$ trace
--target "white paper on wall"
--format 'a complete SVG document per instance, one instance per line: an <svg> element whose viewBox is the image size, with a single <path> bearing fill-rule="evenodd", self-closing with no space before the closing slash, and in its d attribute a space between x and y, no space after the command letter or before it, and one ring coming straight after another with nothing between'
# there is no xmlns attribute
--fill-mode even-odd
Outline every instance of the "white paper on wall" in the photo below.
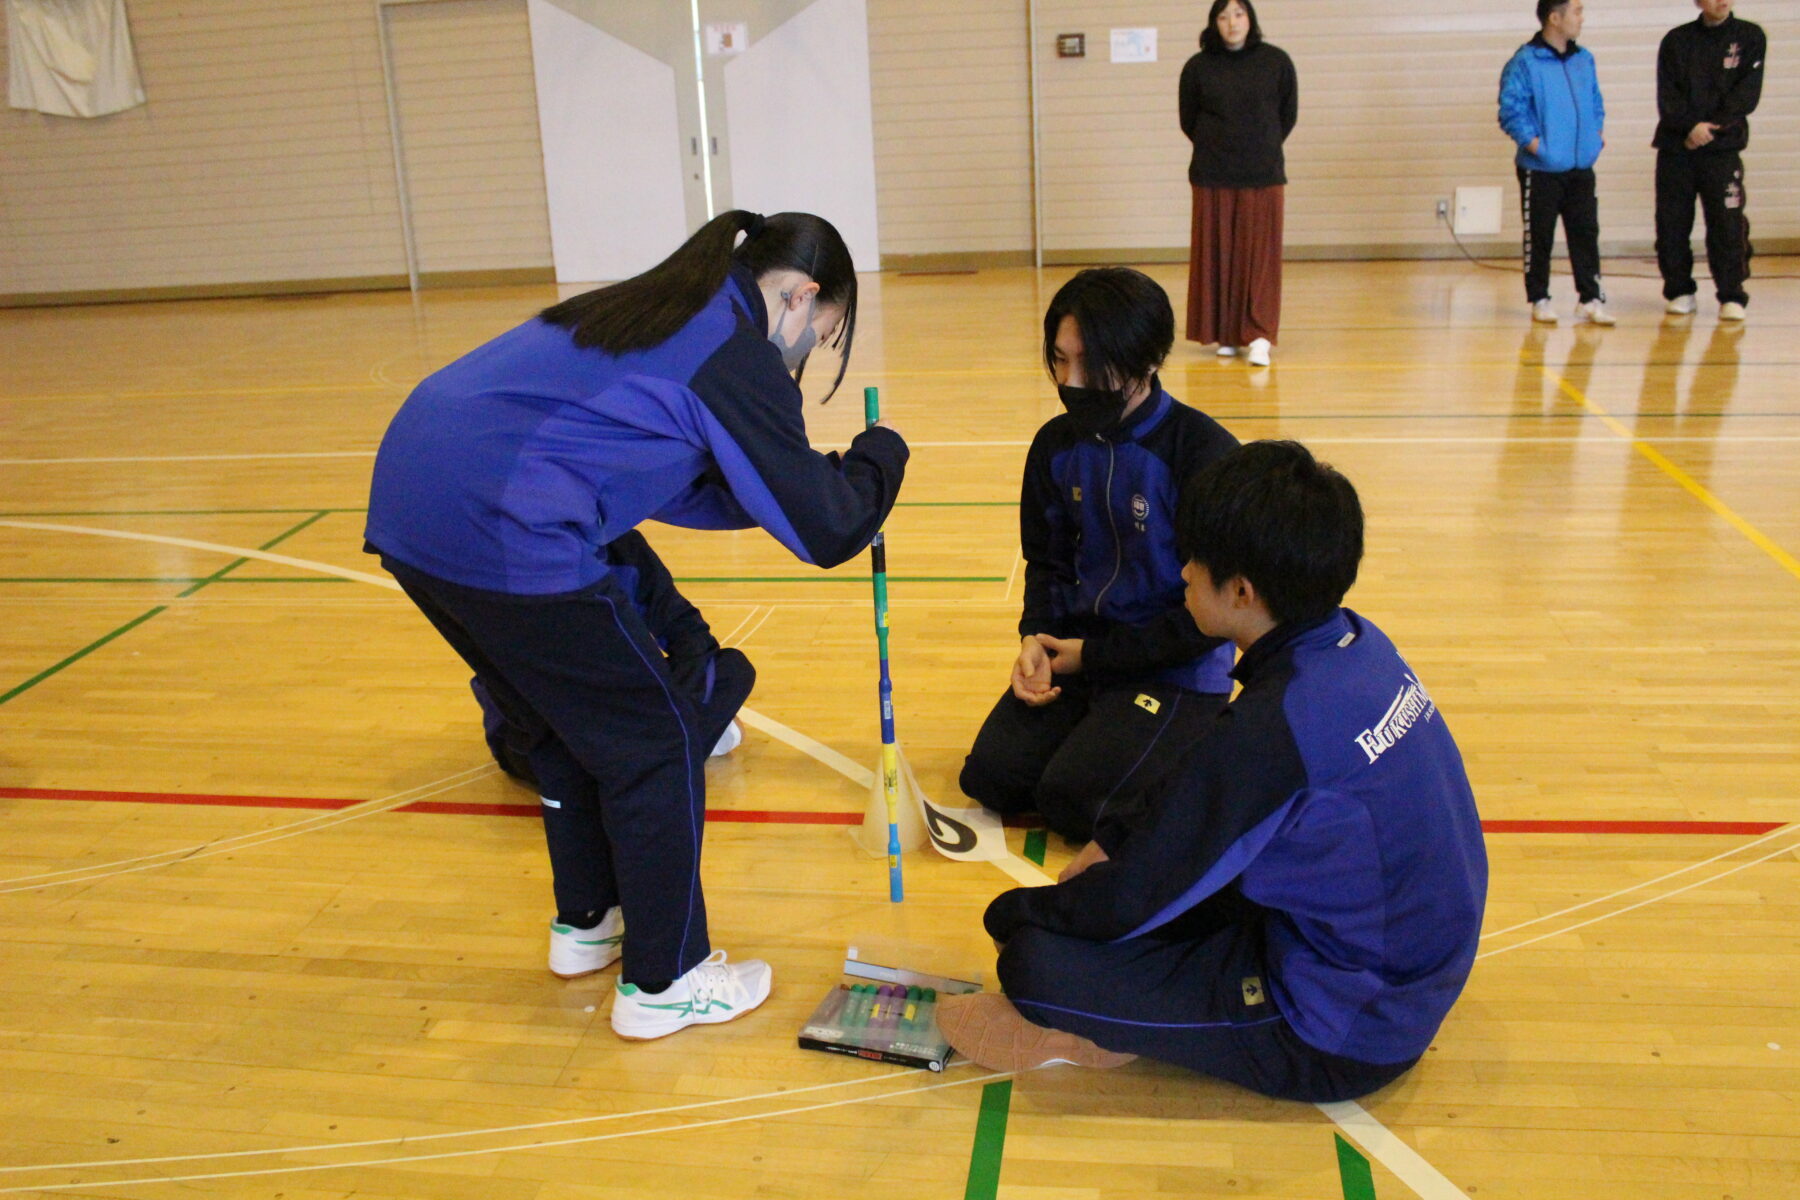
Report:
<svg viewBox="0 0 1800 1200"><path fill-rule="evenodd" d="M98 117L146 103L132 47L124 0L6 0L8 47L8 93L10 106L62 116Z"/></svg>
<svg viewBox="0 0 1800 1200"><path fill-rule="evenodd" d="M1153 27L1143 28L1114 28L1110 30L1111 61L1115 63L1151 63L1157 61L1157 29Z"/></svg>

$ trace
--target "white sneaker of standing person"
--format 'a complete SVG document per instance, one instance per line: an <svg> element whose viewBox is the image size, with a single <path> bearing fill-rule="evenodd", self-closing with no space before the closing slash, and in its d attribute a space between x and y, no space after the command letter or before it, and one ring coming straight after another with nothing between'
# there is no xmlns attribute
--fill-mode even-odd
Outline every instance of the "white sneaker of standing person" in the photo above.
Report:
<svg viewBox="0 0 1800 1200"><path fill-rule="evenodd" d="M1693 315L1697 309L1697 300L1694 293L1690 293L1667 300L1665 307L1665 313L1671 315Z"/></svg>
<svg viewBox="0 0 1800 1200"><path fill-rule="evenodd" d="M1534 302L1531 306L1531 317L1534 322L1555 325L1559 320L1552 301L1547 298Z"/></svg>
<svg viewBox="0 0 1800 1200"><path fill-rule="evenodd" d="M761 1005L771 993L772 969L760 959L730 964L725 951L719 948L660 993L648 993L633 984L620 982L616 987L610 1019L615 1034L627 1040L649 1040L672 1034L690 1025L723 1023L744 1015Z"/></svg>
<svg viewBox="0 0 1800 1200"><path fill-rule="evenodd" d="M743 730L741 724L734 718L710 752L708 758L714 758L721 757L729 754L743 742Z"/></svg>
<svg viewBox="0 0 1800 1200"><path fill-rule="evenodd" d="M1741 322L1745 320L1747 315L1746 307L1742 304L1737 302L1726 302L1720 307L1719 319L1723 321L1736 322Z"/></svg>
<svg viewBox="0 0 1800 1200"><path fill-rule="evenodd" d="M1578 305L1576 312L1577 320L1600 326L1609 327L1616 324L1616 320L1606 309L1603 301L1596 299Z"/></svg>
<svg viewBox="0 0 1800 1200"><path fill-rule="evenodd" d="M617 905L607 910L597 925L589 930L558 922L552 922L548 958L549 970L562 979L575 979L603 970L619 958L623 932L622 911Z"/></svg>
<svg viewBox="0 0 1800 1200"><path fill-rule="evenodd" d="M1247 356L1249 364L1253 366L1266 366L1270 365L1272 347L1270 341L1265 338L1257 338L1249 343Z"/></svg>
<svg viewBox="0 0 1800 1200"><path fill-rule="evenodd" d="M1237 352L1236 348L1230 345L1221 343L1216 352L1217 356L1221 358L1228 358L1236 356Z"/></svg>

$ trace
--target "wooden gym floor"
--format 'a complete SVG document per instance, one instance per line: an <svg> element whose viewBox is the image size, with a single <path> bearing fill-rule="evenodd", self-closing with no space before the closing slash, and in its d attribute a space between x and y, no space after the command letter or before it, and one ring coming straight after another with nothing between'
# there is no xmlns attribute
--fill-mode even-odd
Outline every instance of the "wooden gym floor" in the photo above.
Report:
<svg viewBox="0 0 1800 1200"><path fill-rule="evenodd" d="M1103 1197L1764 1198L1800 1196L1800 760L1800 350L1800 283L1764 279L1745 328L1663 316L1644 263L1613 263L1617 329L1529 327L1515 274L1443 264L1292 264L1277 365L1262 373L1178 346L1164 384L1244 437L1299 437L1350 474L1369 511L1368 559L1350 603L1385 626L1428 683L1463 747L1489 832L1493 881L1481 962L1432 1051L1409 1077L1355 1106L1279 1104L1152 1062L1100 1074L1059 1067L1004 1081L965 1065L938 1076L797 1051L794 1032L857 938L909 942L929 969L992 968L978 914L1009 873L911 854L904 906L887 903L882 868L848 843L877 743L866 560L823 575L793 561L762 533L648 532L716 629L758 662L758 724L736 755L709 767L708 889L716 944L774 962L776 993L757 1016L643 1045L616 1041L605 1022L612 974L564 984L542 969L549 886L532 797L491 770L461 667L359 549L371 449L412 382L552 299L548 287L0 311L0 1194L525 1200L895 1196L1078 1200ZM898 729L928 791L941 801L1011 659L1019 584L1014 506L1025 443L1057 403L1036 362L1040 312L1067 270L867 279L863 331L844 395L809 414L816 444L842 446L860 422L860 386L875 384L916 451L889 533ZM1055 871L1071 849L1012 829L1013 878ZM1181 271L1154 271L1179 297Z"/></svg>

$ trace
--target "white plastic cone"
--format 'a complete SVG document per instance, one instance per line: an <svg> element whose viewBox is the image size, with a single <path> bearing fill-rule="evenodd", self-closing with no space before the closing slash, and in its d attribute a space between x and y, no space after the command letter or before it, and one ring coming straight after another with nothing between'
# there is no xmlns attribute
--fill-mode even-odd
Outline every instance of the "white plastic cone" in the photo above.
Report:
<svg viewBox="0 0 1800 1200"><path fill-rule="evenodd" d="M873 857L882 857L888 853L889 835L889 821L880 759L875 766L864 819L861 826L852 831L852 838L863 851ZM920 799L913 787L912 774L901 755L898 776L898 828L901 851L907 852L917 849L927 841Z"/></svg>

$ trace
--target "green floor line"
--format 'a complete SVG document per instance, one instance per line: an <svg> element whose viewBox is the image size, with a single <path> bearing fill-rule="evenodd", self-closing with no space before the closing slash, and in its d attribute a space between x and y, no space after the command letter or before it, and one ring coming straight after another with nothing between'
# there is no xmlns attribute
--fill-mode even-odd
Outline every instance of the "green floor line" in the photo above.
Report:
<svg viewBox="0 0 1800 1200"><path fill-rule="evenodd" d="M0 705L4 704L143 623L167 609L165 605L159 605L135 618L50 667L0 695Z"/></svg>
<svg viewBox="0 0 1800 1200"><path fill-rule="evenodd" d="M1003 1080L988 1084L983 1089L965 1193L965 1200L995 1200L999 1185L1012 1088L1012 1080Z"/></svg>
<svg viewBox="0 0 1800 1200"><path fill-rule="evenodd" d="M1047 849L1047 830L1039 828L1028 831L1024 841L1023 854L1026 859L1040 867L1044 866Z"/></svg>
<svg viewBox="0 0 1800 1200"><path fill-rule="evenodd" d="M210 584L223 580L228 574L251 560L240 557L229 563L211 575L196 582L180 593L176 598L187 598ZM258 547L262 551L269 551L284 541L307 528L329 514L329 510L315 510L309 517Z"/></svg>
<svg viewBox="0 0 1800 1200"><path fill-rule="evenodd" d="M1343 1196L1345 1200L1377 1200L1370 1166L1366 1158L1342 1136L1334 1133Z"/></svg>

